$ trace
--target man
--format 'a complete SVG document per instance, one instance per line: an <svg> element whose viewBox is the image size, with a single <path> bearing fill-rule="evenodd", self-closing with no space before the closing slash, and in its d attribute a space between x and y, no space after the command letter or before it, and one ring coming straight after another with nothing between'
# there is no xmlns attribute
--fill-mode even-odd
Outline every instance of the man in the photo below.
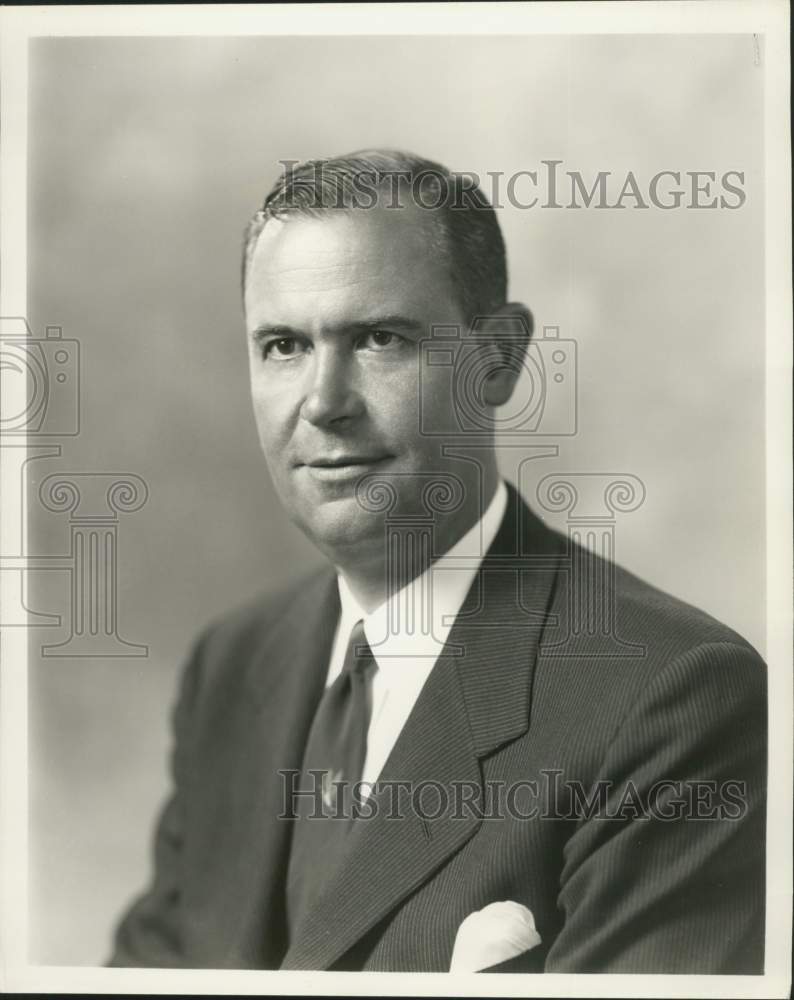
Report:
<svg viewBox="0 0 794 1000"><path fill-rule="evenodd" d="M764 664L736 633L548 530L498 474L493 410L510 400L533 325L527 307L507 300L505 252L495 213L469 179L407 153L372 151L298 166L281 177L246 231L244 294L253 404L263 452L283 506L330 561L328 571L213 626L198 641L184 675L175 717L174 791L158 822L154 882L120 923L112 962L117 965L340 970L760 973L763 969L766 712ZM578 616L597 603L612 608L613 630L577 628Z"/></svg>

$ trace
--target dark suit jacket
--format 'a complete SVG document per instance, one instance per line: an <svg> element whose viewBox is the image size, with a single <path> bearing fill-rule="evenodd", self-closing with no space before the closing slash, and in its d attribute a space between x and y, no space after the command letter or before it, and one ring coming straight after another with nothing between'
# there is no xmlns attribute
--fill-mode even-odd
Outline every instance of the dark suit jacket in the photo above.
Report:
<svg viewBox="0 0 794 1000"><path fill-rule="evenodd" d="M532 910L543 945L498 967L499 971L755 973L763 972L765 866L766 696L764 663L743 639L718 622L579 548L541 523L512 489L504 522L382 774L384 779L465 783L484 790L536 781L502 819L472 808L429 818L409 809L401 821L379 816L355 824L349 854L292 942L287 940L283 894L292 823L280 819L284 786L277 769L299 769L307 731L323 688L338 609L335 578L330 569L278 598L256 604L204 632L187 664L174 717L173 792L158 821L153 882L119 924L111 964L124 966L447 971L458 926L469 913L497 900L515 900ZM589 793L600 779L608 807L590 815L575 786ZM676 816L675 802L689 798L689 816ZM544 802L544 790L556 787L558 802ZM658 795L660 781L681 782Z"/></svg>

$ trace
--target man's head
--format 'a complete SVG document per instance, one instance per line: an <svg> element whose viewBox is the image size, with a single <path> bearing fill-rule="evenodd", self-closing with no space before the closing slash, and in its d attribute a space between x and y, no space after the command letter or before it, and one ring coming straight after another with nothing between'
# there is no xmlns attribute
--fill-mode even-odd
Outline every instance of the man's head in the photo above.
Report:
<svg viewBox="0 0 794 1000"><path fill-rule="evenodd" d="M243 287L258 238L269 219L339 213L346 210L385 208L394 215L413 205L421 209L427 228L426 252L442 258L466 316L489 315L506 304L507 280L505 248L496 214L471 175L451 172L440 164L405 152L386 150L358 151L328 160L313 160L287 168L268 194L261 210L254 215L246 230L243 263Z"/></svg>
<svg viewBox="0 0 794 1000"><path fill-rule="evenodd" d="M361 559L366 547L382 552L383 519L363 507L355 489L362 476L374 475L389 484L397 500L393 513L421 513L423 493L432 474L454 476L463 486L463 501L439 526L444 548L475 521L483 498L489 499L497 476L493 446L478 449L475 465L442 454L442 443L461 434L453 367L427 365L425 348L434 326L454 327L464 342L476 317L489 317L476 325L482 377L475 380L485 411L508 400L517 377L516 339L500 336L506 323L519 332L522 351L531 332L531 317L524 306L506 303L505 249L494 211L468 175L454 175L439 165L407 154L374 151L300 165L283 175L247 228L243 264L243 280L253 402L261 444L277 490L288 512L315 542L338 562L346 551Z"/></svg>

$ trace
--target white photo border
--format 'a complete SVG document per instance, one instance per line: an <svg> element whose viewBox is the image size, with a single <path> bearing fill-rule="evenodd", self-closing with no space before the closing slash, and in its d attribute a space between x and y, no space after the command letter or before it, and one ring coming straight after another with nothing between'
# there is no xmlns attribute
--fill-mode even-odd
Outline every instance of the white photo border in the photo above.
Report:
<svg viewBox="0 0 794 1000"><path fill-rule="evenodd" d="M38 966L27 962L28 815L27 640L24 629L6 629L1 637L3 667L0 676L0 883L2 887L0 989L8 992L214 994L485 996L571 996L764 997L789 996L791 960L792 840L792 457L791 235L788 6L783 0L693 0L658 4L631 1L618 3L316 4L308 19L305 5L62 6L0 9L2 157L0 161L0 316L26 316L27 116L28 43L39 36L173 36L332 35L646 34L753 33L764 37L765 101L767 651L770 707L767 848L766 972L763 976L601 975L527 975L152 970Z"/></svg>

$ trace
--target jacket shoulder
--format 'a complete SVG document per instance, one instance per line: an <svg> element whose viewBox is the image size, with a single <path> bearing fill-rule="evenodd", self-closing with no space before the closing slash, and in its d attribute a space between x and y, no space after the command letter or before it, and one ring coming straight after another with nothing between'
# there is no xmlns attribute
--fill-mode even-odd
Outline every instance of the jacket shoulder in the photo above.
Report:
<svg viewBox="0 0 794 1000"><path fill-rule="evenodd" d="M202 674L205 682L215 676L240 670L284 628L295 628L308 615L326 600L335 585L335 576L331 567L320 567L279 590L265 592L209 623L200 634L194 646L194 658L200 661Z"/></svg>
<svg viewBox="0 0 794 1000"><path fill-rule="evenodd" d="M707 612L663 590L618 564L584 547L536 518L542 526L539 533L548 549L555 549L560 559L551 610L561 616L561 629L573 638L571 649L576 646L574 633L578 630L586 647L595 649L603 637L605 647L615 647L614 638L645 647L650 656L665 661L694 647L712 644L731 644L762 660L751 644L736 631Z"/></svg>
<svg viewBox="0 0 794 1000"><path fill-rule="evenodd" d="M666 660L695 647L727 644L738 648L760 660L760 656L749 641L732 628L705 611L655 586L620 566L615 566L613 571L616 620L629 636L634 635L646 645L651 645L657 656Z"/></svg>
<svg viewBox="0 0 794 1000"><path fill-rule="evenodd" d="M657 698L660 706L676 699L695 705L711 702L727 713L730 702L761 705L765 702L766 666L760 655L744 637L706 612L658 588L633 573L560 536L563 550L538 656L533 695L535 715L559 723L560 712L569 717L571 731L602 733L594 742L605 748L610 736L644 696Z"/></svg>

